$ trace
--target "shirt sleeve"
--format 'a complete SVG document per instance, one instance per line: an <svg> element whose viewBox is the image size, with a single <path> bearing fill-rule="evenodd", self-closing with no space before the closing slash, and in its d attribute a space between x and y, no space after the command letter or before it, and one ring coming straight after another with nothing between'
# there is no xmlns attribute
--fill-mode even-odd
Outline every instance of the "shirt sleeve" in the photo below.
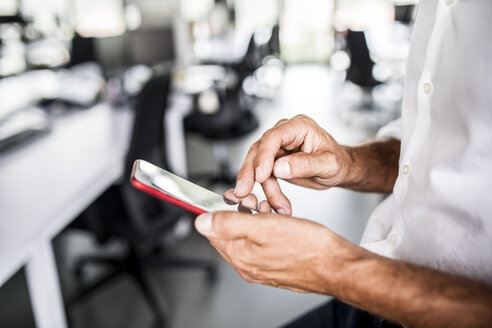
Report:
<svg viewBox="0 0 492 328"><path fill-rule="evenodd" d="M392 121L391 121L382 127L381 127L377 133L377 139L393 138L401 140L402 136L402 126L401 117L397 119Z"/></svg>

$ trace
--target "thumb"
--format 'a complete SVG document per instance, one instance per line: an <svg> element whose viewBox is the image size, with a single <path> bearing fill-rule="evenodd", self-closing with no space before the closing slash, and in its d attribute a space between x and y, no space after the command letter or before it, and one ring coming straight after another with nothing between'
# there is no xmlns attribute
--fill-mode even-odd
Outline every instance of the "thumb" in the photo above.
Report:
<svg viewBox="0 0 492 328"><path fill-rule="evenodd" d="M326 152L317 152L313 153L300 152L282 157L275 161L273 172L275 177L284 179L307 178L318 176L323 177L330 174L330 172L335 171L336 161L332 160L332 153Z"/></svg>
<svg viewBox="0 0 492 328"><path fill-rule="evenodd" d="M198 216L195 222L195 227L198 232L208 238L216 238L230 240L244 238L252 239L252 235L251 232L253 227L257 224L259 220L255 219L252 214L249 214L237 212L217 212L213 213L206 213Z"/></svg>

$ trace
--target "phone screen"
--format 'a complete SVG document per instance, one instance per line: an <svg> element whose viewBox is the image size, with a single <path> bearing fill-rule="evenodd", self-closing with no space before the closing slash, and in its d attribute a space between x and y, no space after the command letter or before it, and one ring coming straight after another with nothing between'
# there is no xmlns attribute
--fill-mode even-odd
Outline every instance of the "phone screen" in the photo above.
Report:
<svg viewBox="0 0 492 328"><path fill-rule="evenodd" d="M242 207L238 208L237 204L226 203L222 195L218 194L184 179L143 160L137 160L134 164L132 172L131 182L137 188L155 197L178 206L193 213L198 214L215 211L250 211Z"/></svg>

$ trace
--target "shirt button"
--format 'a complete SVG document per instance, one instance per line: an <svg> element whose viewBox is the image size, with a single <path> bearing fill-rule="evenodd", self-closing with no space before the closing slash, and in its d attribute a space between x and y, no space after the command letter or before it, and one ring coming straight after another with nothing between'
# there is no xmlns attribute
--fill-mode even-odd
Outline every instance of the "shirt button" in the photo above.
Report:
<svg viewBox="0 0 492 328"><path fill-rule="evenodd" d="M423 85L423 92L428 95L430 95L433 91L433 87L432 83L428 82L425 82Z"/></svg>
<svg viewBox="0 0 492 328"><path fill-rule="evenodd" d="M404 175L408 175L410 172L410 165L408 164L406 164L402 166L402 172Z"/></svg>
<svg viewBox="0 0 492 328"><path fill-rule="evenodd" d="M449 6L452 6L450 5L454 4L455 0L444 0L444 3Z"/></svg>
<svg viewBox="0 0 492 328"><path fill-rule="evenodd" d="M393 232L391 233L390 233L387 239L392 245L395 245L397 243L398 239L398 235L394 232Z"/></svg>

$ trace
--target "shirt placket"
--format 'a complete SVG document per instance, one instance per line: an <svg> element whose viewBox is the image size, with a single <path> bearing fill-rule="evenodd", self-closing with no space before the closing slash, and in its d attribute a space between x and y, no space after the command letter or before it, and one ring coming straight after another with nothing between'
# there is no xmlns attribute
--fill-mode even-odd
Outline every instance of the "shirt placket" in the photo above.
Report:
<svg viewBox="0 0 492 328"><path fill-rule="evenodd" d="M449 11L451 6L458 0L440 0L436 10L436 17L427 46L423 70L418 82L417 91L417 103L415 125L406 148L400 159L399 178L394 194L395 200L394 212L395 217L393 226L387 237L387 241L393 249L397 246L405 230L405 221L412 220L407 215L405 208L405 201L409 195L409 192L419 192L410 189L411 175L415 173L420 174L418 164L414 162L415 155L421 147L425 147L429 133L431 118L431 107L432 99L435 89L441 86L435 85L434 74L439 58L441 41L450 21ZM414 167L418 169L414 173Z"/></svg>

